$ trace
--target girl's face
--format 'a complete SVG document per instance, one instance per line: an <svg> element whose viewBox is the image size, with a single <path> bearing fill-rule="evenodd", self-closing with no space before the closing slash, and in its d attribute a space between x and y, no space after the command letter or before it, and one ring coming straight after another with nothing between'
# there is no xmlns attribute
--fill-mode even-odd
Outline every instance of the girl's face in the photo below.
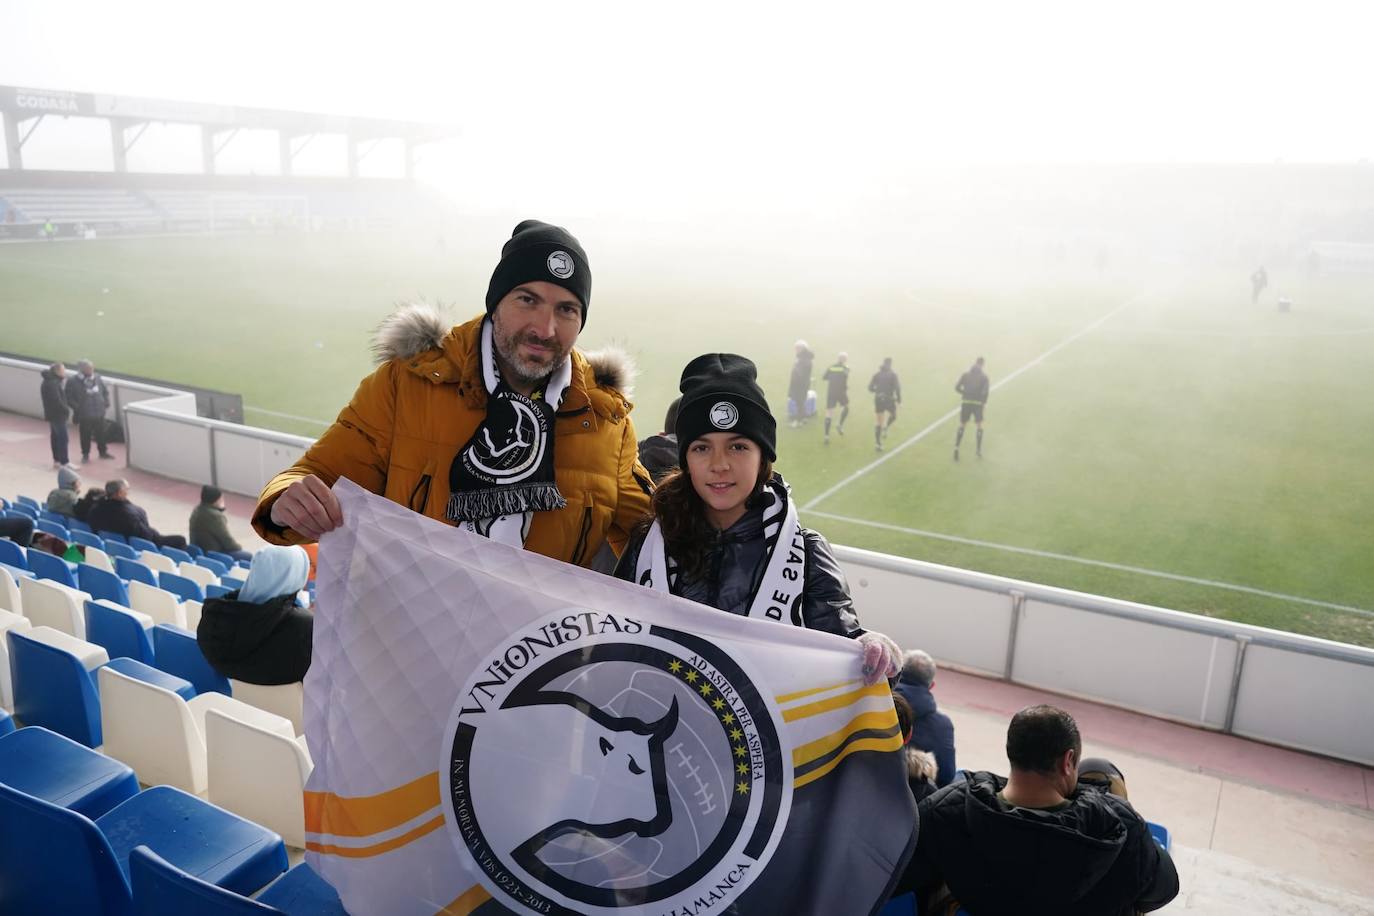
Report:
<svg viewBox="0 0 1374 916"><path fill-rule="evenodd" d="M745 504L756 486L762 462L762 451L756 443L745 436L724 432L715 432L703 435L692 442L687 449L687 470L695 491L705 504L708 519L718 530L725 530L745 513Z"/></svg>

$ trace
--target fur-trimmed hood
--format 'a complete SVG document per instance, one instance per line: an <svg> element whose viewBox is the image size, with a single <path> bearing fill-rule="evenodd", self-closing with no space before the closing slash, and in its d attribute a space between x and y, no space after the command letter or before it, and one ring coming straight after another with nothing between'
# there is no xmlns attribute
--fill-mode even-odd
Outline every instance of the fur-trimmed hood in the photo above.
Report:
<svg viewBox="0 0 1374 916"><path fill-rule="evenodd" d="M372 348L374 362L379 365L394 359L410 360L430 350L444 350L446 341L457 323L445 308L433 304L420 302L403 304L382 321L375 333ZM626 398L631 396L637 369L633 357L625 351L615 346L607 346L595 351L579 351L590 367L596 385L615 390Z"/></svg>

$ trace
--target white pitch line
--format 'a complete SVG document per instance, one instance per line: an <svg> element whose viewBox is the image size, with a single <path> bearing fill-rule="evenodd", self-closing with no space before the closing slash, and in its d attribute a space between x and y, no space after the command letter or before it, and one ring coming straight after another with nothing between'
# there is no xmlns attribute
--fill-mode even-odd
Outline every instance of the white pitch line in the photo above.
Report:
<svg viewBox="0 0 1374 916"><path fill-rule="evenodd" d="M277 417L309 423L323 427L327 427L331 425L330 421L326 421L287 413L279 412L259 407L248 405L244 405L244 411L251 411Z"/></svg>
<svg viewBox="0 0 1374 916"><path fill-rule="evenodd" d="M841 480L807 502L800 508L804 511L809 510L848 485L869 473L919 441L959 413L959 408L954 408L877 459ZM990 391L995 391L1037 365L1064 347L1092 331L1119 312L1136 302L1144 294L1137 294L1102 316L1067 337L1052 347L1004 377L990 387Z"/></svg>
<svg viewBox="0 0 1374 916"><path fill-rule="evenodd" d="M1366 609L1264 590L1236 584L1187 576L1132 566L963 537L845 516L817 510L807 510L813 515L837 521L954 543L1120 571L1197 585L1245 593L1263 597L1308 605L1370 617L1374 617L1374 611Z"/></svg>

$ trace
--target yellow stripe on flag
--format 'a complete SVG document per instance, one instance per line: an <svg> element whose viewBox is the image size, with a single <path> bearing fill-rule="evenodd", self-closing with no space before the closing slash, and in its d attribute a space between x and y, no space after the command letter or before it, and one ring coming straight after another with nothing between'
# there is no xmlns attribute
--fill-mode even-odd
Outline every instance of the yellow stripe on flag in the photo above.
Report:
<svg viewBox="0 0 1374 916"><path fill-rule="evenodd" d="M383 842L366 847L351 847L307 841L305 849L323 854L334 855L349 858L364 858L383 854L406 845L413 841L430 833L444 825L444 818L442 814L405 833Z"/></svg>
<svg viewBox="0 0 1374 916"><path fill-rule="evenodd" d="M363 837L398 827L440 805L441 799L438 772L433 772L401 786L376 795L347 797L325 792L304 792L305 828L307 832L346 837Z"/></svg>
<svg viewBox="0 0 1374 916"><path fill-rule="evenodd" d="M490 894L481 885L475 885L436 913L436 916L467 916L480 906L492 899Z"/></svg>
<svg viewBox="0 0 1374 916"><path fill-rule="evenodd" d="M868 697L890 697L890 691L885 681L881 681L876 684L823 700L785 710L782 713L784 721L789 722L808 717L818 715L854 704Z"/></svg>
<svg viewBox="0 0 1374 916"><path fill-rule="evenodd" d="M856 679L826 686L814 688L777 696L775 700L778 704L783 705L795 700L809 696L834 690L848 685L862 683Z"/></svg>
<svg viewBox="0 0 1374 916"><path fill-rule="evenodd" d="M848 756L861 751L894 751L900 749L903 745L901 735L894 735L888 738L860 739L849 745L832 760L826 764L799 777L794 780L794 789L798 789L826 775Z"/></svg>
<svg viewBox="0 0 1374 916"><path fill-rule="evenodd" d="M888 730L897 725L895 709L862 714L856 717L839 730L829 735L795 748L792 755L794 769L824 756L842 745L849 736L857 732L873 729L878 730Z"/></svg>

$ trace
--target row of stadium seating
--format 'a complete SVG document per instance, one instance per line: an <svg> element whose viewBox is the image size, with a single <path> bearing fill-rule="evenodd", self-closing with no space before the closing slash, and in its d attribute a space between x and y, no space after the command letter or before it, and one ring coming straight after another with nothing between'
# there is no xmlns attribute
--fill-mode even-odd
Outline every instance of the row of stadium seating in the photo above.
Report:
<svg viewBox="0 0 1374 916"><path fill-rule="evenodd" d="M5 221L14 225L41 224L51 221L60 224L83 223L93 228L113 224L129 227L157 228L165 224L208 224L212 221L242 223L305 218L307 209L304 197L287 197L228 191L161 190L133 191L106 189L0 189L0 211L6 211Z"/></svg>

